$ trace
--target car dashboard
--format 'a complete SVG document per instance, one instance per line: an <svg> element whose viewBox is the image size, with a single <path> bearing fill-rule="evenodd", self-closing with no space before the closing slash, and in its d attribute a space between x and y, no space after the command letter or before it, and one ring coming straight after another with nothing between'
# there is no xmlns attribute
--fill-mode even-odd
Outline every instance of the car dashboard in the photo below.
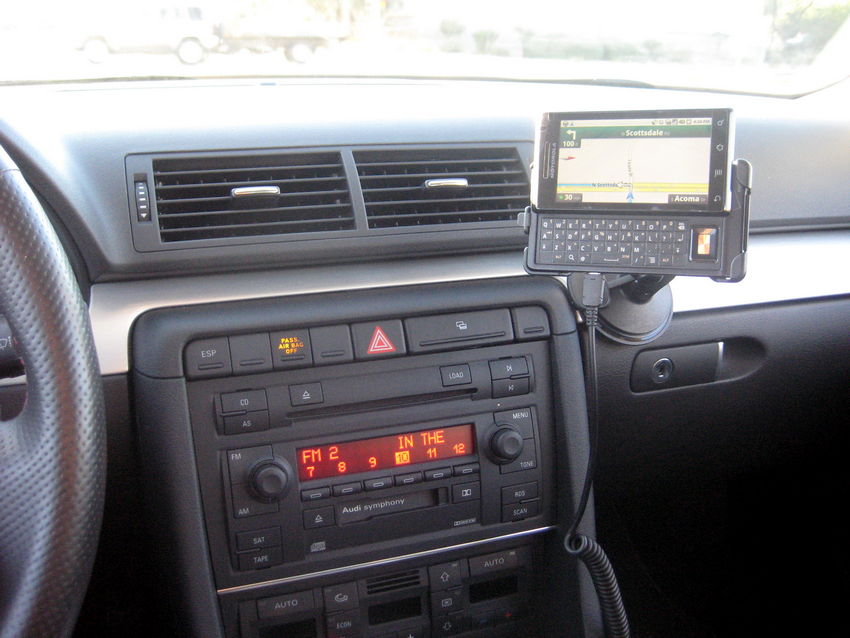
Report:
<svg viewBox="0 0 850 638"><path fill-rule="evenodd" d="M673 319L665 334L637 346L599 340L599 436L594 498L580 529L607 547L637 636L751 635L783 623L763 616L776 603L795 603L838 627L840 612L804 585L816 579L839 591L847 578L792 555L783 569L774 560L788 540L788 510L804 509L830 551L840 552L841 529L827 512L849 485L839 455L846 441L841 410L848 397L850 207L850 134L841 85L799 98L535 82L326 78L117 82L0 87L0 140L36 192L63 243L88 306L106 395L109 459L105 519L95 571L77 631L238 638L505 636L602 636L604 624L589 575L561 546L582 489L589 450L585 326L569 299L566 277L531 277L523 269L524 234L516 216L528 205L535 119L541 111L730 107L737 113L737 154L754 166L747 277L736 285L680 276L671 283ZM26 389L21 378L1 382L0 417L19 410ZM671 378L651 380L653 365L664 358L676 363ZM783 621L804 631L805 614Z"/></svg>

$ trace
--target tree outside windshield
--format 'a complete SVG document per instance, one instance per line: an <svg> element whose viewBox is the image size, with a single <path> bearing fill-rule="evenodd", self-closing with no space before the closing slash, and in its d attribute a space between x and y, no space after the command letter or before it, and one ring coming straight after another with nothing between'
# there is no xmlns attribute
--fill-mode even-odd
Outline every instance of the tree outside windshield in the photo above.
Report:
<svg viewBox="0 0 850 638"><path fill-rule="evenodd" d="M789 95L807 92L840 80L850 72L850 0L717 0L689 3L654 0L598 0L590 3L565 0L527 0L503 3L492 0L152 0L8 0L0 18L0 55L8 62L0 72L0 81L13 82L116 78L264 76L368 76L536 79L561 81L592 80Z"/></svg>

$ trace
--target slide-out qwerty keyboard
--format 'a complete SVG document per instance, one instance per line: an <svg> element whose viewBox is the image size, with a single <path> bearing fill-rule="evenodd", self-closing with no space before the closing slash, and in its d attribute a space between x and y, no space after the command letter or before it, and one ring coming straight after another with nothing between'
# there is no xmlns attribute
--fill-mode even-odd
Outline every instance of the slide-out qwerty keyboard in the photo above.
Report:
<svg viewBox="0 0 850 638"><path fill-rule="evenodd" d="M541 264L571 265L597 265L649 267L681 266L687 264L690 242L687 222L682 221L648 218L632 219L546 217L541 215L538 237L537 261Z"/></svg>

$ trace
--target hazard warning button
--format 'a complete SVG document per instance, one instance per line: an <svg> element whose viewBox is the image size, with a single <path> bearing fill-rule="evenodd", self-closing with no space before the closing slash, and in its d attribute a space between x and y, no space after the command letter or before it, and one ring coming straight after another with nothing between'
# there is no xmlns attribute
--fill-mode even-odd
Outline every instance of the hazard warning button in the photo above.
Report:
<svg viewBox="0 0 850 638"><path fill-rule="evenodd" d="M367 359L407 354L402 324L401 320L385 320L387 321L372 322L355 324L351 326L356 359Z"/></svg>

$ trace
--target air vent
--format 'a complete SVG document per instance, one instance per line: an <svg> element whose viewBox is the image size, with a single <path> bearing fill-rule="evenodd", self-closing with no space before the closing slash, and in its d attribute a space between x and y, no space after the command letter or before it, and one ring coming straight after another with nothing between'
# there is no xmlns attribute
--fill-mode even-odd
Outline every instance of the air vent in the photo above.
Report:
<svg viewBox="0 0 850 638"><path fill-rule="evenodd" d="M354 155L365 202L369 227L373 229L430 225L502 221L513 220L529 203L529 181L516 147L479 147L475 148L454 148L357 151Z"/></svg>
<svg viewBox="0 0 850 638"><path fill-rule="evenodd" d="M246 237L347 230L354 228L353 210L340 154L336 152L210 156L153 160L156 207L161 239L165 242Z"/></svg>
<svg viewBox="0 0 850 638"><path fill-rule="evenodd" d="M366 579L366 588L369 595L388 592L411 587L419 586L421 582L421 570L415 569L405 571L383 576L379 576Z"/></svg>

